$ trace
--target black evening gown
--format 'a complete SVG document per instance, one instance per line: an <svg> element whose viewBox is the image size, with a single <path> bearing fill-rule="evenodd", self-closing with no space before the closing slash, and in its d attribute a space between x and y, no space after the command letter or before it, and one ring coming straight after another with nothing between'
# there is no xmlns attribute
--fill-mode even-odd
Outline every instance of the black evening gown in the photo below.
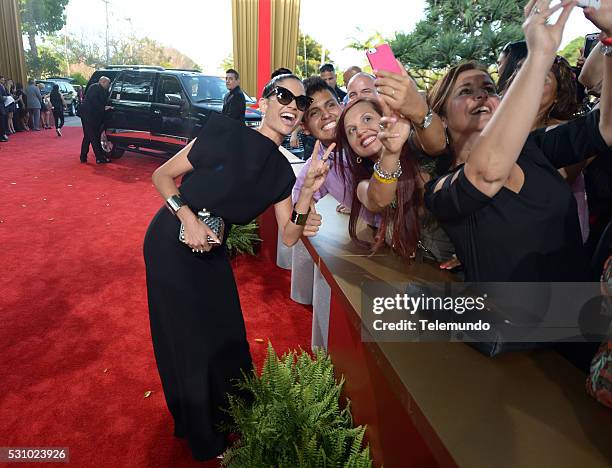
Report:
<svg viewBox="0 0 612 468"><path fill-rule="evenodd" d="M187 438L194 457L200 460L210 459L222 453L226 447L226 436L217 427L227 417L221 408L227 408L227 394L235 392L235 379L241 379L241 371L251 372L252 364L239 299L225 244L206 253L193 253L189 247L178 240L180 221L163 206L152 220L145 237L144 250L151 331L155 355L167 404L174 419L176 436ZM179 190L182 198L194 212L205 208L226 221L226 234L231 224L245 224L253 220L269 206L290 196L295 179L291 166L272 140L232 119L214 113L207 122L188 156L195 170L184 178Z"/></svg>

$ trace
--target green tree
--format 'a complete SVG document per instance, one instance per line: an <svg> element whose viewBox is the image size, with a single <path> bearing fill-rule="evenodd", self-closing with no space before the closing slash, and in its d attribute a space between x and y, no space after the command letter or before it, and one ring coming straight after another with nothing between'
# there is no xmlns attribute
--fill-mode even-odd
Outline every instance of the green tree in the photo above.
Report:
<svg viewBox="0 0 612 468"><path fill-rule="evenodd" d="M223 72L221 73L225 73L226 70L235 68L234 67L234 60L233 55L231 52L221 63L218 68Z"/></svg>
<svg viewBox="0 0 612 468"><path fill-rule="evenodd" d="M368 36L364 39L360 39L354 36L348 39L352 41L343 48L347 49L347 48L360 51L364 51L385 42L389 42L378 32L374 32L374 33ZM363 36L364 32L362 28L356 27L359 36Z"/></svg>
<svg viewBox="0 0 612 468"><path fill-rule="evenodd" d="M411 33L396 33L396 37L391 42L391 46L396 56L405 64L409 66L414 76L421 79L424 85L429 86L434 78L445 68L462 60L475 60L488 64L494 64L502 48L507 42L519 40L523 37L521 26L523 21L522 8L526 1L506 0L426 0L425 19L419 22Z"/></svg>
<svg viewBox="0 0 612 468"><path fill-rule="evenodd" d="M42 45L38 47L37 56L34 55L31 49L25 52L26 64L27 73L29 77L41 78L61 74L62 70L62 56L57 53L54 49L48 46Z"/></svg>
<svg viewBox="0 0 612 468"><path fill-rule="evenodd" d="M22 31L28 38L30 49L30 69L35 72L41 70L49 64L42 65L37 63L44 58L39 52L36 40L37 35L51 34L63 28L65 24L66 19L64 11L69 0L19 0Z"/></svg>
<svg viewBox="0 0 612 468"><path fill-rule="evenodd" d="M70 74L70 77L74 79L74 83L79 85L86 86L88 79L81 73L77 72Z"/></svg>
<svg viewBox="0 0 612 468"><path fill-rule="evenodd" d="M319 68L323 50L323 46L310 36L308 35L303 35L300 31L298 42L296 68L294 71L297 76L301 78L306 78L314 75L318 75L318 70ZM326 62L333 62L330 56L330 52L326 48L325 52Z"/></svg>
<svg viewBox="0 0 612 468"><path fill-rule="evenodd" d="M578 59L582 53L581 49L584 47L585 39L582 35L574 39L563 48L558 54L566 58L571 65L575 65Z"/></svg>

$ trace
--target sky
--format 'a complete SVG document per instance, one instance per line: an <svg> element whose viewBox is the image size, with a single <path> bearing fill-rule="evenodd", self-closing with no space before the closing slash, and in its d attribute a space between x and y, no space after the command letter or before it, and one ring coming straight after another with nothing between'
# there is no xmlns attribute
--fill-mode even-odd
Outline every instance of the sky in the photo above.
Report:
<svg viewBox="0 0 612 468"><path fill-rule="evenodd" d="M165 45L176 48L202 66L204 73L221 74L220 64L232 51L232 23L231 0L167 0L162 2L147 0L109 0L109 37L147 36ZM354 38L364 40L375 32L380 32L383 37L392 37L396 31L410 32L416 23L423 18L424 0L350 0L346 1L328 0L301 0L300 29L322 44L328 50L338 69L343 70L352 65L366 65L364 52L344 48ZM66 8L67 22L66 29L67 33L96 39L103 43L106 25L104 0L71 0ZM583 16L581 10L576 8L569 20L562 43L562 47L577 36L583 36L596 30Z"/></svg>

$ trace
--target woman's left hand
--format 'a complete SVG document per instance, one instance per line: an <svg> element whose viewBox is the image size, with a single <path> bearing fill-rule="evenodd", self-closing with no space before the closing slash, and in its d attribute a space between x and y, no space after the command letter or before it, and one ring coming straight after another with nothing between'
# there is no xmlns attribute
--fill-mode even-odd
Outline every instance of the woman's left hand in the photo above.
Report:
<svg viewBox="0 0 612 468"><path fill-rule="evenodd" d="M601 0L601 4L599 9L589 8L584 9L584 16L588 19L596 26L600 29L605 36L609 38L612 37L612 0Z"/></svg>
<svg viewBox="0 0 612 468"><path fill-rule="evenodd" d="M401 69L401 74L393 73L383 70L378 70L376 73L377 78L375 84L379 93L390 108L397 113L402 115L414 122L421 123L424 119L428 111L428 105L424 96L420 94L415 82L409 75L399 60L396 60Z"/></svg>
<svg viewBox="0 0 612 468"><path fill-rule="evenodd" d="M380 131L377 136L378 139L389 153L399 155L410 134L411 127L410 122L394 113L383 97L379 97L379 101L383 111L383 116L380 121Z"/></svg>
<svg viewBox="0 0 612 468"><path fill-rule="evenodd" d="M330 169L330 165L328 163L329 156L335 147L335 143L331 144L320 158L318 156L321 142L317 140L316 144L315 144L311 158L312 160L309 168L303 183L302 190L308 190L312 193L316 192L323 184Z"/></svg>

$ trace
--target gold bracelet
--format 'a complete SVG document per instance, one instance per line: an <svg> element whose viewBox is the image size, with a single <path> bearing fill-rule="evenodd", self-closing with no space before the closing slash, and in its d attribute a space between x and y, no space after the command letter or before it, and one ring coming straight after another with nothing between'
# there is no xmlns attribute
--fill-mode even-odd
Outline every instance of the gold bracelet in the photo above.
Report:
<svg viewBox="0 0 612 468"><path fill-rule="evenodd" d="M376 180L384 184L390 184L394 183L398 181L398 178L391 178L385 179L387 178L383 178L376 172L374 172L373 175Z"/></svg>

